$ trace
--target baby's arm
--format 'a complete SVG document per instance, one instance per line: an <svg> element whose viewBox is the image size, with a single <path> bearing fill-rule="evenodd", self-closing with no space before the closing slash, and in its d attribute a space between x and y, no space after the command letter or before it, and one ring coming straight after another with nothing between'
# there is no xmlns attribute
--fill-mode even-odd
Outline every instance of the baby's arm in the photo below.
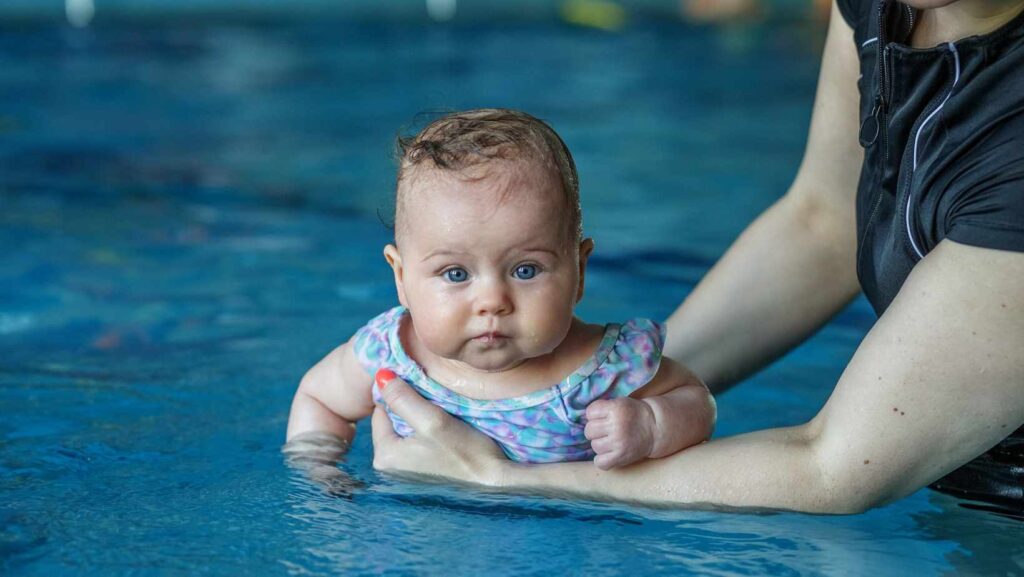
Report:
<svg viewBox="0 0 1024 577"><path fill-rule="evenodd" d="M289 463L302 469L314 480L331 493L348 494L356 485L335 464L347 452L355 434L355 422L371 414L374 406L371 395L372 379L357 361L350 342L338 347L309 370L302 379L292 402L287 431L287 442L283 449L288 458Z"/></svg>
<svg viewBox="0 0 1024 577"><path fill-rule="evenodd" d="M596 466L604 470L625 466L645 458L660 458L702 442L710 437L714 427L716 416L715 402L704 383L694 374L668 358L663 358L654 378L630 397L596 401L587 408L587 423L585 433L597 455L595 459Z"/></svg>

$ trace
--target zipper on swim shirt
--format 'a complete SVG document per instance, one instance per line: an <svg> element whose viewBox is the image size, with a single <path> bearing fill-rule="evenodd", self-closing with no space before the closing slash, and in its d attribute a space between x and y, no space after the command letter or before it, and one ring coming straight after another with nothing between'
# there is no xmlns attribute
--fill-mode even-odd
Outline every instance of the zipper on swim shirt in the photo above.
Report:
<svg viewBox="0 0 1024 577"><path fill-rule="evenodd" d="M885 114L887 106L886 95L887 97L888 73L887 67L888 43L886 25L886 16L888 9L888 4L887 0L881 0L879 4L878 23L878 47L877 64L879 77L878 90L876 96L876 106L881 114Z"/></svg>
<svg viewBox="0 0 1024 577"><path fill-rule="evenodd" d="M907 21L908 37L912 33L915 26L915 22L916 14L915 9L908 5L902 5L905 10L907 14Z"/></svg>
<svg viewBox="0 0 1024 577"><path fill-rule="evenodd" d="M888 0L880 0L878 10L877 65L878 85L875 92L874 104L871 112L862 123L859 136L860 144L866 148L875 143L881 131L887 109L886 93L887 85L887 63L888 49L886 35L886 14L888 10ZM886 136L883 132L883 145L885 145Z"/></svg>
<svg viewBox="0 0 1024 577"><path fill-rule="evenodd" d="M881 0L878 15L878 47L879 89L876 95L876 104L883 115L887 112L891 91L889 70L891 66L890 59L891 52L887 35L887 16L889 8L889 0ZM916 17L914 9L907 5L901 3L900 6L906 14L904 25L903 38L897 38L898 43L905 41L913 31Z"/></svg>
<svg viewBox="0 0 1024 577"><path fill-rule="evenodd" d="M888 130L886 118L887 108L887 70L889 51L886 29L886 15L888 8L888 0L880 0L878 18L878 44L877 68L878 82L873 109L871 113L862 124L860 137L862 145L867 148L875 143L880 132L882 136L883 156L883 165L888 159ZM865 223L865 234L873 221L881 204L884 195L882 190L878 190ZM861 265L860 258L862 253L858 253L858 269Z"/></svg>
<svg viewBox="0 0 1024 577"><path fill-rule="evenodd" d="M881 132L884 156L888 158L888 150L886 118L890 102L892 86L890 80L890 73L892 52L887 36L887 15L889 8L889 0L880 0L877 19L878 29L877 45L878 49L877 62L878 84L871 113L863 121L860 129L859 138L861 145L866 148L872 145ZM905 29L904 38L908 37L913 31L916 22L916 12L911 6L899 3L906 16L904 24Z"/></svg>

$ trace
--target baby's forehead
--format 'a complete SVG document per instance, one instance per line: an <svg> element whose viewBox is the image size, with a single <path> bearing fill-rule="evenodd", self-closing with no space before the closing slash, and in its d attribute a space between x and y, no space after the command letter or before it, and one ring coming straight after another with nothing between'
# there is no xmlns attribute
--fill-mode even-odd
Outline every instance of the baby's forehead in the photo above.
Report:
<svg viewBox="0 0 1024 577"><path fill-rule="evenodd" d="M525 200L548 199L561 202L564 195L561 189L561 182L556 172L536 161L487 161L457 170L442 169L431 166L418 166L408 172L399 184L397 199L397 217L402 218L403 208L411 204L443 202L484 202L498 204L515 203ZM451 191L459 191L459 195L451 195Z"/></svg>
<svg viewBox="0 0 1024 577"><path fill-rule="evenodd" d="M518 208L560 217L566 207L558 174L538 162L488 161L455 171L423 166L415 166L399 184L396 211L396 236L402 236L413 223L427 224L420 217L423 213L469 206L478 208L483 213L502 208Z"/></svg>

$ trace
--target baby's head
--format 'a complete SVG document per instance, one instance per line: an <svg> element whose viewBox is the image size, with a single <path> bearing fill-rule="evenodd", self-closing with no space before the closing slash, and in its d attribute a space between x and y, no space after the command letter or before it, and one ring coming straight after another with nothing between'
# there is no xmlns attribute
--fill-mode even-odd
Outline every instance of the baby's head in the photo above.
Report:
<svg viewBox="0 0 1024 577"><path fill-rule="evenodd" d="M577 172L574 161L566 145L553 129L544 122L526 113L508 109L476 109L446 115L432 122L416 135L398 140L399 164L395 203L396 240L400 242L408 222L405 200L414 192L417 178L425 174L435 176L440 174L466 181L480 181L490 176L507 177L513 172L525 173L539 181L551 178L564 202L559 210L569 240L576 245L582 240L582 223ZM507 190L510 196L518 191Z"/></svg>
<svg viewBox="0 0 1024 577"><path fill-rule="evenodd" d="M385 256L393 268L400 301L409 309L417 337L432 354L483 371L507 370L528 359L549 354L564 340L572 323L574 306L582 296L585 263L594 243L583 239L577 176L574 163L566 145L548 125L526 113L501 109L482 109L451 114L434 121L414 137L398 141L401 155L396 194L395 243L385 248Z"/></svg>

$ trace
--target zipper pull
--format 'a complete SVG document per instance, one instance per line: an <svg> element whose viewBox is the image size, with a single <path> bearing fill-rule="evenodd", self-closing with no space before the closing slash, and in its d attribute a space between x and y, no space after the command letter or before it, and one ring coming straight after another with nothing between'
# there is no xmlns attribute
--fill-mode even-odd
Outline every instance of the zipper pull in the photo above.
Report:
<svg viewBox="0 0 1024 577"><path fill-rule="evenodd" d="M871 146L877 139L880 129L879 114L881 110L881 105L880 98L876 97L875 103L871 112L864 120L860 128L859 137L859 141L862 147L867 148Z"/></svg>

